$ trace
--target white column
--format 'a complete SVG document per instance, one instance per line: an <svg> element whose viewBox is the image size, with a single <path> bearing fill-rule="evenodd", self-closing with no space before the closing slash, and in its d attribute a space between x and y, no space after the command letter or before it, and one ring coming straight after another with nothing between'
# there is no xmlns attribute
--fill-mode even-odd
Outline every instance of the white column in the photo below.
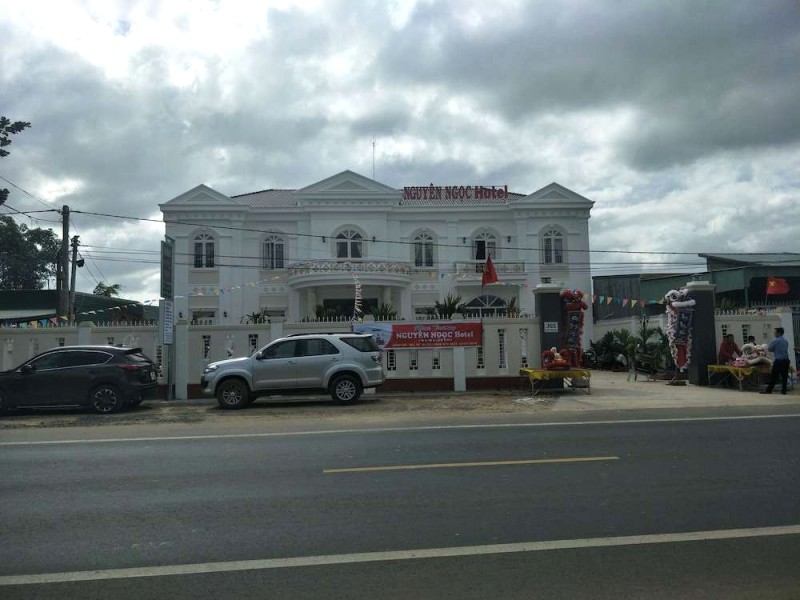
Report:
<svg viewBox="0 0 800 600"><path fill-rule="evenodd" d="M12 363L14 363L13 357L14 359L13 351L14 353L14 338L6 338L3 345L2 368L5 371L10 370L18 365Z"/></svg>
<svg viewBox="0 0 800 600"><path fill-rule="evenodd" d="M175 399L182 400L188 399L189 351L188 343L189 345L188 322L184 319L178 321L175 326L175 335L174 342L176 346L175 359L175 375L174 379L175 391Z"/></svg>
<svg viewBox="0 0 800 600"><path fill-rule="evenodd" d="M795 351L797 341L794 337L793 323L792 310L788 307L780 307L775 310L780 320L780 325L784 330L784 338L788 341L788 346L790 363L796 370L798 367Z"/></svg>
<svg viewBox="0 0 800 600"><path fill-rule="evenodd" d="M284 336L284 323L283 319L279 318L271 318L270 323L270 342Z"/></svg>
<svg viewBox="0 0 800 600"><path fill-rule="evenodd" d="M465 348L461 346L452 348L453 354L453 381L454 391L466 391L466 369Z"/></svg>
<svg viewBox="0 0 800 600"><path fill-rule="evenodd" d="M383 297L382 302L385 304L391 304L392 302L392 288L389 286L384 286L382 292Z"/></svg>
<svg viewBox="0 0 800 600"><path fill-rule="evenodd" d="M92 337L93 323L91 322L85 321L78 324L78 345L91 345L92 341Z"/></svg>
<svg viewBox="0 0 800 600"><path fill-rule="evenodd" d="M317 295L317 291L316 287L311 287L307 289L306 297L307 301L306 310L306 314L300 316L314 317L316 307L318 302Z"/></svg>
<svg viewBox="0 0 800 600"><path fill-rule="evenodd" d="M412 305L412 299L410 286L408 285L401 290L400 298L399 317L404 319L413 321L415 318L414 309Z"/></svg>

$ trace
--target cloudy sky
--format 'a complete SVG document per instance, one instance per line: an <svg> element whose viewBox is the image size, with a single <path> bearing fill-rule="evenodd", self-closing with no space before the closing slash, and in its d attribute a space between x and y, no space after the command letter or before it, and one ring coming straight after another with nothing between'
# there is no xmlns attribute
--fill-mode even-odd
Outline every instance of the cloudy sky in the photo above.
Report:
<svg viewBox="0 0 800 600"><path fill-rule="evenodd" d="M795 0L703 0L374 1L38 0L0 0L0 115L32 122L32 128L14 137L10 156L0 160L1 186L12 189L8 205L22 212L69 205L72 210L161 219L158 205L203 182L229 196L269 188L299 188L348 168L371 177L375 137L375 178L388 185L508 184L510 190L527 194L555 181L595 201L590 224L592 250L610 251L592 254L595 275L647 268L678 272L699 259L666 252L800 252L800 4ZM75 214L72 233L79 233L88 268L78 270L78 290L91 291L99 280L123 285L122 296L142 300L158 298L158 251L163 225ZM60 228L59 224L25 218L27 225ZM34 213L35 218L56 219L54 214Z"/></svg>

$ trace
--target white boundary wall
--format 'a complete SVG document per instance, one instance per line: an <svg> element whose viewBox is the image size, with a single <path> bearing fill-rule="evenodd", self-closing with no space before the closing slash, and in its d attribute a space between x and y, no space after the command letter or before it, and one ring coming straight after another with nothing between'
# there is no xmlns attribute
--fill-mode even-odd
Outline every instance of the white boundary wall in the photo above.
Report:
<svg viewBox="0 0 800 600"><path fill-rule="evenodd" d="M540 350L539 321L535 318L485 318L482 353L476 348L396 350L391 360L389 352L384 350L384 365L388 379L438 378L454 380L454 390L464 390L466 379L474 377L516 377L523 366L540 366ZM231 357L249 355L252 348L260 348L276 338L295 333L340 332L350 331L350 322L312 322L290 323L276 321L266 324L242 325L191 325L181 320L175 326L176 365L174 381L176 398L187 399L188 386L199 383L204 367L211 362ZM108 344L141 347L146 354L162 365L160 383L166 384L168 377L165 366L167 348L160 345L157 324L96 325L86 322L76 326L33 328L2 328L2 370L11 369L40 352L62 345L85 344Z"/></svg>
<svg viewBox="0 0 800 600"><path fill-rule="evenodd" d="M784 327L784 336L789 343L790 355L793 366L797 368L796 361L793 357L792 349L798 347L794 335L791 309L786 307L781 307L767 311L715 311L715 327L717 345L721 342L723 333L733 333L737 344L741 347L745 337L751 335L755 337L757 345L767 343L773 339L773 330L777 327ZM637 318L619 319L599 321L594 325L594 340L598 340L607 332L625 328L635 335L640 327L641 321ZM666 315L659 315L648 319L648 327L660 327L666 331Z"/></svg>
<svg viewBox="0 0 800 600"><path fill-rule="evenodd" d="M391 360L389 352L383 352L387 379L439 378L453 380L455 391L464 390L466 378L489 378L517 376L521 366L540 367L540 348L539 319L535 318L492 318L484 320L484 339L482 348L396 350ZM204 368L209 362L249 354L252 343L257 349L283 335L324 331L341 332L350 330L350 322L314 322L286 323L278 320L268 324L242 325L192 325L180 320L176 326L175 337L176 351L175 394L178 399L187 399L189 385L198 384ZM85 344L109 344L141 347L146 354L162 365L160 382L166 384L166 347L160 346L158 325L138 323L97 325L86 322L79 325L37 328L0 328L2 356L2 371L12 369L37 353L62 345ZM792 312L785 307L766 313L716 313L716 335L719 342L723 331L733 333L741 346L743 332L756 337L757 343L765 343L772 339L772 332L775 327L782 326L791 349L796 347L792 326ZM594 339L599 339L607 331L626 328L635 334L639 326L639 319L602 320L594 325ZM666 316L662 315L648 320L648 326L666 327Z"/></svg>

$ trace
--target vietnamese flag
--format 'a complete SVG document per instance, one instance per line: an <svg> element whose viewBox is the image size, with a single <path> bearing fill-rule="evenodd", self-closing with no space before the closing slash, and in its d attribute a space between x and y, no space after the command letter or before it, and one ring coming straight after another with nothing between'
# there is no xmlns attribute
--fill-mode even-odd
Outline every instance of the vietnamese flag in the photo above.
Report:
<svg viewBox="0 0 800 600"><path fill-rule="evenodd" d="M489 256L483 270L482 279L482 287L489 284L498 282L498 277L494 266L492 262L491 256Z"/></svg>
<svg viewBox="0 0 800 600"><path fill-rule="evenodd" d="M789 293L790 289L788 284L784 278L768 277L767 280L767 284L766 295L781 294L785 294Z"/></svg>

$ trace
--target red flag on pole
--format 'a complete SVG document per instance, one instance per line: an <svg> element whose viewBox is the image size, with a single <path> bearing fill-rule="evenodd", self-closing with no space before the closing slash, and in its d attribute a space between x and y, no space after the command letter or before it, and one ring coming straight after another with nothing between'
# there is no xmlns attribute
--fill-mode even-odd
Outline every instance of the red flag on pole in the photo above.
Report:
<svg viewBox="0 0 800 600"><path fill-rule="evenodd" d="M492 262L491 256L489 256L483 270L482 279L482 287L488 284L498 282L498 277L494 266Z"/></svg>
<svg viewBox="0 0 800 600"><path fill-rule="evenodd" d="M781 294L785 294L789 293L790 289L788 284L784 278L768 277L767 280L767 284L766 295Z"/></svg>

